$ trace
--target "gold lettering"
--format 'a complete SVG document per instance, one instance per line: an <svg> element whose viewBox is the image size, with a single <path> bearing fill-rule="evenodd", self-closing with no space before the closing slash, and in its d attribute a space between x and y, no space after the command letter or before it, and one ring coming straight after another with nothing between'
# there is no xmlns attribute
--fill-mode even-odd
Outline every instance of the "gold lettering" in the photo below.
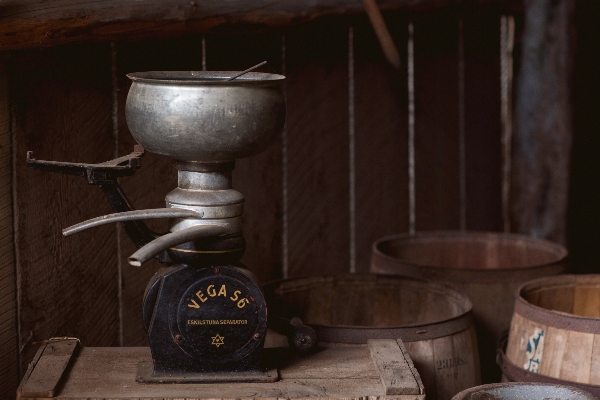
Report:
<svg viewBox="0 0 600 400"><path fill-rule="evenodd" d="M237 301L239 297L238 297L241 292L240 290L235 290L232 297L230 297L230 300L235 301Z"/></svg>
<svg viewBox="0 0 600 400"><path fill-rule="evenodd" d="M203 303L207 301L207 300L206 296L205 298L201 290L199 290L196 294L196 295Z"/></svg>
<svg viewBox="0 0 600 400"><path fill-rule="evenodd" d="M222 296L226 297L226 286L223 284L220 289L218 293L218 297L219 296L223 295Z"/></svg>
<svg viewBox="0 0 600 400"><path fill-rule="evenodd" d="M196 302L196 301L192 299L191 298L191 302L194 304L188 304L188 307L192 308L196 308L197 309L201 307Z"/></svg>
<svg viewBox="0 0 600 400"><path fill-rule="evenodd" d="M249 300L245 298L242 299L237 302L237 307L241 309L242 307L243 309L248 302L249 304Z"/></svg>
<svg viewBox="0 0 600 400"><path fill-rule="evenodd" d="M215 297L216 295L216 290L214 288L214 284L213 286L212 284L207 287L207 292L210 297Z"/></svg>

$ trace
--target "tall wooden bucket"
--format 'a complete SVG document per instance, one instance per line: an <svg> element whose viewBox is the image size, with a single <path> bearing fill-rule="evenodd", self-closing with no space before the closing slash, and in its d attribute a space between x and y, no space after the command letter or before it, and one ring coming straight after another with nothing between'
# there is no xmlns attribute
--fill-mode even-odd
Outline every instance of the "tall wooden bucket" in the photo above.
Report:
<svg viewBox="0 0 600 400"><path fill-rule="evenodd" d="M374 273L391 274L423 279L441 281L451 285L467 295L473 303L473 312L478 332L478 338L484 377L484 382L498 382L501 373L495 366L495 357L496 345L501 336L509 327L514 305L515 292L524 283L530 280L561 273L566 269L567 250L562 246L548 241L515 234L450 231L430 231L412 235L404 234L385 237L375 242L372 251L370 271Z"/></svg>
<svg viewBox="0 0 600 400"><path fill-rule="evenodd" d="M388 276L366 275L343 275L339 276L323 276L283 280L267 284L264 288L270 315L276 318L287 319L298 316L316 331L317 339L321 345L365 345L368 339L402 339L406 348L422 379L428 399L448 399L461 390L481 383L476 337L471 314L471 303L467 297L454 289L444 285L417 280Z"/></svg>
<svg viewBox="0 0 600 400"><path fill-rule="evenodd" d="M565 275L558 277L554 277L535 280L523 285L519 291L509 334L506 355L502 360L503 371L508 379L520 381L557 382L579 387L597 396L600 396L600 275Z"/></svg>

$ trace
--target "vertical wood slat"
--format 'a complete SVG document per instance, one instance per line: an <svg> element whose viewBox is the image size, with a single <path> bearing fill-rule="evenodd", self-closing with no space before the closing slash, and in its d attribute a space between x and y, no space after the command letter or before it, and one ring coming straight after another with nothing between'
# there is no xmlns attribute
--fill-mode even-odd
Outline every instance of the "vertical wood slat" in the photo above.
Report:
<svg viewBox="0 0 600 400"><path fill-rule="evenodd" d="M12 193L12 145L10 125L9 78L6 58L0 58L0 169L1 173L0 178L0 231L2 235L0 239L0 252L2 256L0 260L0 361L0 398L8 398L13 397L19 381L17 307L17 294L15 270Z"/></svg>
<svg viewBox="0 0 600 400"><path fill-rule="evenodd" d="M465 107L464 111L466 210L465 221L467 230L498 231L502 229L502 210L501 139L500 120L501 98L499 77L500 73L500 19L498 11L485 9L463 15L465 84L464 93Z"/></svg>
<svg viewBox="0 0 600 400"><path fill-rule="evenodd" d="M11 100L13 104L12 127L13 137L16 238L18 264L20 339L22 369L32 359L37 347L33 344L54 336L72 336L80 338L83 345L110 346L119 344L119 335L116 245L113 227L102 227L67 238L62 237L60 230L68 225L109 212L109 207L101 191L81 178L32 170L26 166L26 150L34 150L34 156L40 159L96 163L111 159L114 154L111 117L112 111L110 45L82 45L14 53L11 58Z"/></svg>
<svg viewBox="0 0 600 400"><path fill-rule="evenodd" d="M389 66L382 53L376 37L366 17L353 19L354 30L355 58L355 130L356 152L355 159L356 181L356 272L368 272L372 242L383 236L407 231L409 226L408 185L408 120L407 63L403 62L400 70L395 70ZM387 13L385 17L395 43L406 43L408 19L405 13ZM407 46L400 46L401 60L407 60Z"/></svg>
<svg viewBox="0 0 600 400"><path fill-rule="evenodd" d="M458 34L457 13L449 9L442 12L423 18L414 18L415 118L415 148L416 230L439 229L458 229L460 225L459 173L458 86L458 57L457 52Z"/></svg>
<svg viewBox="0 0 600 400"><path fill-rule="evenodd" d="M288 184L289 204L289 276L315 275L348 271L349 262L348 245L349 240L348 191L348 123L347 23L340 20L326 18L286 32L286 56L288 116L287 120L289 180Z"/></svg>

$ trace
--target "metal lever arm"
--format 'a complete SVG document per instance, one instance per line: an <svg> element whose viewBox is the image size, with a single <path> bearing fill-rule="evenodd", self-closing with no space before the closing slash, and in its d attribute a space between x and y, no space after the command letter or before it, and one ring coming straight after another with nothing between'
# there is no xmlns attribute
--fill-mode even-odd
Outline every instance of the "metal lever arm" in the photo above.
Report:
<svg viewBox="0 0 600 400"><path fill-rule="evenodd" d="M86 177L88 183L98 185L103 191L114 211L118 213L133 211L134 209L117 182L117 177L132 176L141 164L141 158L145 153L143 146L135 145L132 153L103 163L97 164L74 163L40 160L34 159L32 150L27 152L27 162L30 167L43 171L52 172ZM135 220L131 221L127 220L121 222L126 232L138 249L160 236L147 227L142 221Z"/></svg>
<svg viewBox="0 0 600 400"><path fill-rule="evenodd" d="M231 232L230 228L224 225L216 224L206 224L193 226L189 228L163 235L142 247L131 256L128 259L129 264L135 266L141 266L141 264L170 248L185 243L207 237L223 235Z"/></svg>
<svg viewBox="0 0 600 400"><path fill-rule="evenodd" d="M62 230L64 236L69 236L87 229L114 222L132 221L146 219L171 218L202 218L204 213L185 209L171 208L162 208L158 209L152 209L128 211L105 215L79 223Z"/></svg>

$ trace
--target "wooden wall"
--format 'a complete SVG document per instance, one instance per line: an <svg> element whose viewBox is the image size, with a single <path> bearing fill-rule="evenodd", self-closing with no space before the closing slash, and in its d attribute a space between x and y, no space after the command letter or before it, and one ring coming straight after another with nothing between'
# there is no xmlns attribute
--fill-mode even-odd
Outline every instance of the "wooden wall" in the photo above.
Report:
<svg viewBox="0 0 600 400"><path fill-rule="evenodd" d="M500 76L500 16L509 12L499 6L464 8L453 6L440 11L416 12L403 10L384 13L403 62L400 71L387 65L366 15L328 16L298 25L241 34L211 33L140 41L68 45L10 52L0 70L0 164L8 177L0 185L3 215L0 242L6 249L0 270L9 290L0 291L13 305L1 321L0 338L8 337L1 349L24 369L41 341L54 336L78 336L84 346L134 346L147 344L141 321L141 299L147 282L159 265L153 261L137 269L125 263L134 248L120 226L107 226L63 239L59 229L111 211L100 190L78 177L54 175L26 168L26 150L33 150L36 158L97 163L131 152L134 142L125 124L124 105L129 85L125 73L146 70L215 70L240 70L267 59L265 70L285 74L288 111L286 129L270 149L257 156L237 161L233 185L246 196L244 230L249 247L242 261L263 281L284 277L368 271L371 242L384 235L426 229L502 230L510 213L502 208L503 175ZM171 160L147 153L137 174L120 182L136 208L162 207L167 192L176 186L176 171ZM16 367L7 373L5 394L9 396L18 380ZM532 233L536 227L525 223L517 226L520 231ZM521 17L517 15L517 45L522 31ZM547 237L565 239L559 235L551 229ZM152 226L164 230L164 221ZM519 194L519 181L512 188ZM560 134L569 135L568 127Z"/></svg>

